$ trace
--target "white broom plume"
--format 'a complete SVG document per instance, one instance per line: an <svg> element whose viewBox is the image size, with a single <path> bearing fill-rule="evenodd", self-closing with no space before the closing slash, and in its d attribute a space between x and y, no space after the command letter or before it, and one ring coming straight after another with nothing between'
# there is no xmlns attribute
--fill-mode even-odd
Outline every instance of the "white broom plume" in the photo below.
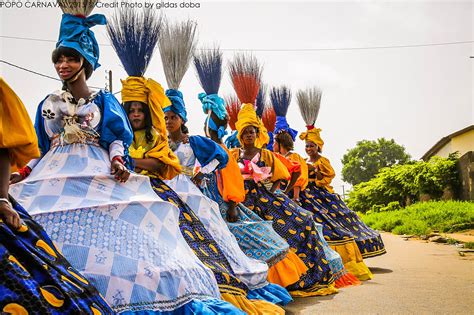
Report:
<svg viewBox="0 0 474 315"><path fill-rule="evenodd" d="M168 88L177 90L190 64L196 45L195 37L196 33L196 22L189 20L183 22L173 24L166 20L164 26L161 31L159 41L159 48L164 71L166 77Z"/></svg>
<svg viewBox="0 0 474 315"><path fill-rule="evenodd" d="M305 122L307 126L314 125L317 119L319 113L321 101L322 93L321 89L317 87L311 87L313 88L308 88L304 90L299 90L297 93L297 101L302 117Z"/></svg>

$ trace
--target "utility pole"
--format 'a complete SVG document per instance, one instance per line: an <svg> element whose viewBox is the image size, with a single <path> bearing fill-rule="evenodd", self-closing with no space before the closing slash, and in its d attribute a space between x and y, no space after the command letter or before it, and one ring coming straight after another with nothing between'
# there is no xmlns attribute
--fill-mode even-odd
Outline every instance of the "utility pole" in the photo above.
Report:
<svg viewBox="0 0 474 315"><path fill-rule="evenodd" d="M343 200L345 200L345 187L346 186L342 185L343 195Z"/></svg>
<svg viewBox="0 0 474 315"><path fill-rule="evenodd" d="M105 90L111 93L113 93L112 78L112 71L110 70L105 70L105 79L106 81L105 86Z"/></svg>

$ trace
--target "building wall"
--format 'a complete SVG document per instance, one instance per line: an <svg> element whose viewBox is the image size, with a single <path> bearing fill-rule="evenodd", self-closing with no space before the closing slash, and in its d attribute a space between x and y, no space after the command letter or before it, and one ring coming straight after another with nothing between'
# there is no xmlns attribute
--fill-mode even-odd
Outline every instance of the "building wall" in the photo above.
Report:
<svg viewBox="0 0 474 315"><path fill-rule="evenodd" d="M470 131L462 134L452 139L451 142L452 152L459 151L461 156L470 151L474 151L474 130Z"/></svg>
<svg viewBox="0 0 474 315"><path fill-rule="evenodd" d="M440 149L433 155L443 157L445 158L448 157L450 153L455 153L453 152L459 151L459 157L470 151L474 151L474 130L470 131L457 136L452 139L444 146Z"/></svg>

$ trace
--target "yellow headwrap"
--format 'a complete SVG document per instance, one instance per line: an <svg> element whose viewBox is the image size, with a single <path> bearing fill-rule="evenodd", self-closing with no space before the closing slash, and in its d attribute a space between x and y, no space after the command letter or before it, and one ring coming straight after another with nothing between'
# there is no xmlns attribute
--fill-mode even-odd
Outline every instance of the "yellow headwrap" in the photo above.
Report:
<svg viewBox="0 0 474 315"><path fill-rule="evenodd" d="M0 149L8 149L12 171L22 167L32 159L40 156L37 137L31 121L25 108L21 100L0 76Z"/></svg>
<svg viewBox="0 0 474 315"><path fill-rule="evenodd" d="M179 160L169 147L167 139L167 132L164 117L163 108L171 105L171 101L167 98L161 85L157 82L151 79L147 79L143 77L129 77L125 80L122 80L122 102L133 101L138 101L147 104L150 110L152 124L155 129L161 135L162 141L159 141L156 146L145 154L146 159L147 157L155 158L167 165L166 170L160 175L164 179L171 179L181 172L181 166Z"/></svg>
<svg viewBox="0 0 474 315"><path fill-rule="evenodd" d="M253 104L248 103L244 103L241 108L238 114L237 122L235 124L238 134L239 142L243 143L241 140L242 132L245 128L249 126L253 126L259 129L259 134L257 140L256 138L255 146L259 148L265 147L269 143L270 139L269 138L268 133L261 119L257 115Z"/></svg>
<svg viewBox="0 0 474 315"><path fill-rule="evenodd" d="M324 143L320 135L320 133L322 130L318 128L311 128L313 129L309 129L305 132L301 133L299 137L300 137L301 140L310 141L318 145L318 146L321 150L322 151Z"/></svg>

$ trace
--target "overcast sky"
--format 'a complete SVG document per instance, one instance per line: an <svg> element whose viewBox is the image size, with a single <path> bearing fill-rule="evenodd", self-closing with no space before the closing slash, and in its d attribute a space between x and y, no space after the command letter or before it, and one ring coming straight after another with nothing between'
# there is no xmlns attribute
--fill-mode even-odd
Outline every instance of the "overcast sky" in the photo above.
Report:
<svg viewBox="0 0 474 315"><path fill-rule="evenodd" d="M474 55L472 43L384 49L346 50L307 50L325 48L349 48L433 44L472 41L473 27L473 6L471 1L249 1L200 1L200 9L173 9L161 10L172 20L194 19L198 24L199 44L209 46L217 43L225 51L224 58L229 59L235 52L231 49L266 50L253 52L264 65L263 81L270 85L290 85L294 94L301 88L317 85L323 89L322 105L317 124L323 129L322 135L325 141L324 155L330 159L338 174L334 182L335 190L342 192L341 157L361 139L393 138L396 142L405 146L409 154L418 159L442 137L474 123L473 86L473 60L468 57ZM1 8L0 13L0 36L24 37L51 40L57 40L61 13L59 9L13 9ZM55 42L30 41L0 37L0 56L2 60L45 74L56 77L50 58ZM38 76L0 63L0 73L23 100L32 118L38 104L47 94L61 87L60 82ZM104 87L106 68L114 72L114 93L121 87L119 79L127 77L107 39L104 26L93 28L101 46L101 66L88 82L93 86ZM195 72L191 66L181 85L190 118L188 126L193 134L201 134L204 116L196 96L201 90L197 82ZM158 50L146 74L166 86ZM301 132L305 129L294 97L287 117L291 126ZM227 72L219 93L224 96L232 92ZM94 13L113 14L113 9L96 9ZM296 150L304 156L303 143L297 140ZM299 51L281 51L290 49Z"/></svg>

